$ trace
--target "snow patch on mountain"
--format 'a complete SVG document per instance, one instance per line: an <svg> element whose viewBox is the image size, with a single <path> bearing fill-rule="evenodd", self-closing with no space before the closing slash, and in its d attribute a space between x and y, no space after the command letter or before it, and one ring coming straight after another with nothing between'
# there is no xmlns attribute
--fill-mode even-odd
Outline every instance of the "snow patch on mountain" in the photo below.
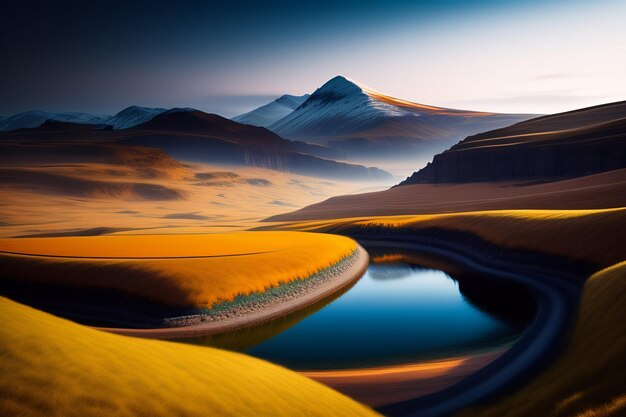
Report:
<svg viewBox="0 0 626 417"><path fill-rule="evenodd" d="M185 108L174 108L170 109L135 106L131 106L122 110L113 116L105 116L74 112L51 112L36 110L25 112L8 117L0 118L0 131L11 131L24 128L35 128L39 127L49 120L99 126L111 126L114 130L125 129L139 125L151 120L158 115L164 113L191 112L197 109L187 107Z"/></svg>
<svg viewBox="0 0 626 417"><path fill-rule="evenodd" d="M295 96L286 94L273 101L249 112L235 117L231 120L241 123L262 127L267 127L286 116L297 108L309 98L308 94L300 96Z"/></svg>

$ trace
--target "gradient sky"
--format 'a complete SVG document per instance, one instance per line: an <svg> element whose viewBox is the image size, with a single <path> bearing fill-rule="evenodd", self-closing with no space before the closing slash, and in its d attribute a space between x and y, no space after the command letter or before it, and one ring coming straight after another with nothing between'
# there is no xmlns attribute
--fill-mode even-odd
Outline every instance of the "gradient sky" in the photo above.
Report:
<svg viewBox="0 0 626 417"><path fill-rule="evenodd" d="M210 1L128 1L36 2L5 0L0 4L0 116L33 109L60 111L83 111L111 114L131 104L166 107L189 106L231 117L285 93L300 94L311 92L337 73L350 77L389 95L427 104L469 109L508 112L548 113L626 99L626 1L527 0L357 1L270 1L266 2Z"/></svg>

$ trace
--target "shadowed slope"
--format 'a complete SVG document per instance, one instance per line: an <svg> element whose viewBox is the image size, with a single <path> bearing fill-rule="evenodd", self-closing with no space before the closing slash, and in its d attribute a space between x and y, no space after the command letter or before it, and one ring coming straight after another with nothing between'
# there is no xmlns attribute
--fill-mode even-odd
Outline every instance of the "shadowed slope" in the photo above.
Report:
<svg viewBox="0 0 626 417"><path fill-rule="evenodd" d="M161 148L178 159L188 161L262 167L305 175L330 178L364 180L376 180L391 179L391 175L379 169L344 163L317 157L317 154L327 156L328 150L322 147L289 141L264 128L241 124L214 114L209 114L198 111L168 111L157 116L150 121L132 129L130 138L123 140L123 143Z"/></svg>
<svg viewBox="0 0 626 417"><path fill-rule="evenodd" d="M303 103L309 96L309 94L305 94L301 96L295 96L286 94L273 101L244 114L232 118L232 120L240 123L263 127L267 127L276 122L290 113Z"/></svg>
<svg viewBox="0 0 626 417"><path fill-rule="evenodd" d="M90 329L52 316L0 297L0 311L4 320L0 330L0 367L3 377L0 381L0 414L28 416L206 416L292 416L296 415L319 416L357 416L376 415L370 410L324 386L285 369L244 355L207 348L119 336Z"/></svg>
<svg viewBox="0 0 626 417"><path fill-rule="evenodd" d="M626 101L622 101L528 120L508 127L468 137L441 154L435 156L432 162L399 185L421 183L445 183L485 181L499 181L507 179L534 179L545 180L549 178L577 177L626 167Z"/></svg>
<svg viewBox="0 0 626 417"><path fill-rule="evenodd" d="M493 417L505 415L509 417L554 416L572 416L597 417L620 416L626 414L626 355L626 329L623 319L626 315L626 261L595 273L585 285L578 320L571 339L563 354L553 364L534 380L518 392L493 405L467 410L459 414L459 417Z"/></svg>
<svg viewBox="0 0 626 417"><path fill-rule="evenodd" d="M83 144L88 143L113 143L117 145L156 148L163 150L177 160L239 166L258 167L316 177L361 181L376 180L392 180L393 178L388 172L375 168L340 162L326 158L330 157L337 158L341 154L327 147L286 140L265 128L241 124L214 114L210 114L192 109L172 109L154 116L151 120L131 128L122 130L98 129L93 126L48 121L36 129L25 129L13 132L0 132L0 143L7 142L24 144L34 142Z"/></svg>

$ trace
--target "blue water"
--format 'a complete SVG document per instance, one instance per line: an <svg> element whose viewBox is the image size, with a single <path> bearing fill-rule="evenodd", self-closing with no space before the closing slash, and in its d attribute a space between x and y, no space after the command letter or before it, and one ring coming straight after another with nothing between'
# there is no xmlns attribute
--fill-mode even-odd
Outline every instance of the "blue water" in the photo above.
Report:
<svg viewBox="0 0 626 417"><path fill-rule="evenodd" d="M367 272L353 288L328 305L267 340L244 350L248 354L295 369L330 369L397 364L480 351L508 344L518 337L522 329L478 309L462 297L455 281L442 271L424 269L406 264L379 264L370 266Z"/></svg>

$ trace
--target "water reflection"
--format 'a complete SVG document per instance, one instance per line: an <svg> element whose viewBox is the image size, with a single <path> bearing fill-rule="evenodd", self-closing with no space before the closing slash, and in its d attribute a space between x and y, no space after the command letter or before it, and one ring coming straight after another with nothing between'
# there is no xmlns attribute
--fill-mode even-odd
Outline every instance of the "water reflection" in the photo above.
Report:
<svg viewBox="0 0 626 417"><path fill-rule="evenodd" d="M481 351L512 343L523 332L524 324L512 322L475 306L460 293L458 282L441 270L419 267L406 262L407 258L390 254L383 259L375 257L373 259L384 263L371 264L363 278L343 294L294 314L254 328L223 335L204 338L194 342L238 350L295 369L331 369L398 364Z"/></svg>
<svg viewBox="0 0 626 417"><path fill-rule="evenodd" d="M395 279L406 278L410 277L413 271L412 267L410 265L402 263L393 263L385 265L384 267L370 267L368 271L370 278L376 280L388 280Z"/></svg>

